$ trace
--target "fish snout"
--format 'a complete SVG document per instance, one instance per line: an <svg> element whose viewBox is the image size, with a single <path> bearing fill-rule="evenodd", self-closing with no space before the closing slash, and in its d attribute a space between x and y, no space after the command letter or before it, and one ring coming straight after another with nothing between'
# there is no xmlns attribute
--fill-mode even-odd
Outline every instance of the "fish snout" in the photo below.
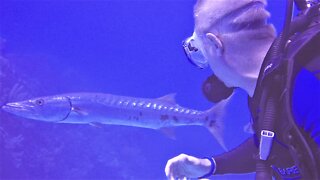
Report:
<svg viewBox="0 0 320 180"><path fill-rule="evenodd" d="M13 113L17 111L25 109L25 107L18 103L8 103L4 105L0 108L3 110L10 113Z"/></svg>

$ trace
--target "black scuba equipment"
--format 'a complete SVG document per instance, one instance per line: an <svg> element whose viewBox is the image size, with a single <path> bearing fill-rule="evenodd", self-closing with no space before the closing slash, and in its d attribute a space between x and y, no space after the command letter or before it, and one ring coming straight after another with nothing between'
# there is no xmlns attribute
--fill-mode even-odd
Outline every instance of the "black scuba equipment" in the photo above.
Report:
<svg viewBox="0 0 320 180"><path fill-rule="evenodd" d="M208 100L215 103L219 102L224 99L228 98L233 92L234 88L227 87L216 75L213 74L207 78L206 81L203 82L202 87L202 91L204 95L207 99Z"/></svg>
<svg viewBox="0 0 320 180"><path fill-rule="evenodd" d="M201 69L204 69L208 67L209 66L208 62L203 53L203 49L201 43L199 42L199 38L197 34L194 31L193 35L182 42L183 49L186 56L189 62L195 66Z"/></svg>
<svg viewBox="0 0 320 180"><path fill-rule="evenodd" d="M286 19L283 31L273 43L267 54L261 68L256 90L253 98L254 104L263 110L259 114L259 120L254 124L257 135L260 141L259 154L265 154L266 149L270 151L271 146L269 143L268 147L263 147L263 141L264 137L262 132L266 130L271 132L275 129L274 125L276 120L280 118L281 114L279 111L279 107L283 106L286 114L288 125L291 129L286 133L287 137L287 142L291 153L297 151L295 146L299 145L300 151L303 155L304 160L299 157L294 157L299 155L293 155L294 161L301 171L302 177L308 179L319 179L319 172L317 172L315 159L308 144L298 128L292 116L291 103L291 93L293 77L294 60L286 59L285 48L289 37L294 33L305 30L310 23L313 16L319 15L319 5L316 5L317 0L307 2L303 0L295 0L297 7L301 11L295 21L291 23L293 7L293 0L287 0L286 15ZM256 167L256 179L272 179L272 174L270 166L267 160L259 159L258 157ZM292 140L294 137L295 141Z"/></svg>

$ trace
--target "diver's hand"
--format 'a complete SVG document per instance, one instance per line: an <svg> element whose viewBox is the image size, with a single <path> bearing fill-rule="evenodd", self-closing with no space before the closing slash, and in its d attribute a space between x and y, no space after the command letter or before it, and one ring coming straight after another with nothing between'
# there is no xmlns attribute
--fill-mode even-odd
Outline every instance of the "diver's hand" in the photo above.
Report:
<svg viewBox="0 0 320 180"><path fill-rule="evenodd" d="M184 154L180 154L180 155L173 158L169 160L168 161L165 168L165 173L169 180L185 179L192 178L197 178L209 173L209 172L211 168L211 162L207 159L202 159L191 156Z"/></svg>

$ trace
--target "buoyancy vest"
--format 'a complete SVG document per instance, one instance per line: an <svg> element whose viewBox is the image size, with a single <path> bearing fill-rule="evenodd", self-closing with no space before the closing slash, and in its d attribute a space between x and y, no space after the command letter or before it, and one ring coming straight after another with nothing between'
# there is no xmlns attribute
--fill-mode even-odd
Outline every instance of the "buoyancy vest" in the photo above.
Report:
<svg viewBox="0 0 320 180"><path fill-rule="evenodd" d="M310 135L297 125L292 113L291 109L294 80L303 67L313 73L316 78L320 79L320 16L313 18L308 26L293 33L287 42L285 51L279 59L274 59L264 62L261 69L255 92L253 97L249 99L249 105L253 119L253 127L257 136L257 141L260 141L260 132L265 127L272 127L270 130L274 131L276 138L289 152L296 166L298 167L303 179L320 179L320 154L319 145L314 142ZM266 162L267 166L272 165L276 158L282 158L277 156L277 149L272 147L270 156ZM266 121L266 116L274 116L275 122L271 121ZM271 110L264 110L270 101L273 104ZM273 98L268 99L269 96Z"/></svg>

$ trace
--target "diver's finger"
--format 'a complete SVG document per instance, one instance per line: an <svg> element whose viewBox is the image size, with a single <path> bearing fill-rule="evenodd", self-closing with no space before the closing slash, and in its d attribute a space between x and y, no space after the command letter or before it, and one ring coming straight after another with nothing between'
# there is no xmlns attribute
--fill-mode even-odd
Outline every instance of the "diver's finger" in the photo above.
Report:
<svg viewBox="0 0 320 180"><path fill-rule="evenodd" d="M180 180L189 180L191 179L184 176L180 176L182 177L178 177L175 179Z"/></svg>
<svg viewBox="0 0 320 180"><path fill-rule="evenodd" d="M173 164L171 159L169 160L168 160L166 165L165 168L165 173L168 178L169 178L170 174L172 174L172 164Z"/></svg>
<svg viewBox="0 0 320 180"><path fill-rule="evenodd" d="M169 178L169 180L175 180L174 176L172 174Z"/></svg>
<svg viewBox="0 0 320 180"><path fill-rule="evenodd" d="M171 173L167 176L169 180L175 180L175 176L174 173Z"/></svg>
<svg viewBox="0 0 320 180"><path fill-rule="evenodd" d="M169 177L170 169L170 164L168 164L168 161L165 167L165 171L166 177Z"/></svg>
<svg viewBox="0 0 320 180"><path fill-rule="evenodd" d="M166 165L165 170L166 175L169 180L175 180L174 168L175 166L171 158L171 160L168 161Z"/></svg>

